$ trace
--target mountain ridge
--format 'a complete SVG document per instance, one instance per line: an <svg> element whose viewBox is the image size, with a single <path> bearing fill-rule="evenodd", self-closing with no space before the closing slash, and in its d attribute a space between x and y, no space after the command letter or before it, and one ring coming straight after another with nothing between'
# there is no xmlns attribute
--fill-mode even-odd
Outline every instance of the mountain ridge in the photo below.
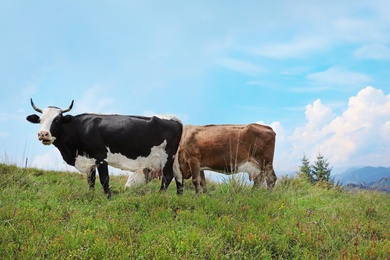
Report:
<svg viewBox="0 0 390 260"><path fill-rule="evenodd" d="M354 167L350 168L339 174L334 176L335 183L340 183L344 186L355 187L353 188L370 189L380 190L390 192L390 167L378 166L379 167L369 166L362 167Z"/></svg>

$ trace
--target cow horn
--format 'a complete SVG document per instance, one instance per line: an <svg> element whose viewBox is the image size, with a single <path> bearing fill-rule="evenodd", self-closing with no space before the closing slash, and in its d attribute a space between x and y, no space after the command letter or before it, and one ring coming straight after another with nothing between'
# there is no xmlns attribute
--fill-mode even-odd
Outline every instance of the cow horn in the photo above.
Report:
<svg viewBox="0 0 390 260"><path fill-rule="evenodd" d="M62 110L62 113L64 113L68 112L72 109L74 101L73 99L71 103L71 104L68 109L64 110Z"/></svg>
<svg viewBox="0 0 390 260"><path fill-rule="evenodd" d="M30 100L32 106L34 110L40 113L42 113L42 110L35 106L31 97Z"/></svg>

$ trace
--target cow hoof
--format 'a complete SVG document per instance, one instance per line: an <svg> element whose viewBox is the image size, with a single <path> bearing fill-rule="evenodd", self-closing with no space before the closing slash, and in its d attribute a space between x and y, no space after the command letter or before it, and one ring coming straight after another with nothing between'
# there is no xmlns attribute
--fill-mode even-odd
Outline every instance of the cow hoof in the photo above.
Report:
<svg viewBox="0 0 390 260"><path fill-rule="evenodd" d="M107 199L111 199L111 191L109 191L106 193Z"/></svg>

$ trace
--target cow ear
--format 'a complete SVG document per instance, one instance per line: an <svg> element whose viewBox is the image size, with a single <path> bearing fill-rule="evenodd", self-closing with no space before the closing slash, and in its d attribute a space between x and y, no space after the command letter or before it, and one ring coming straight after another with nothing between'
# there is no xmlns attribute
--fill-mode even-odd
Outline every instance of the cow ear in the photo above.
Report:
<svg viewBox="0 0 390 260"><path fill-rule="evenodd" d="M28 116L27 115L26 120L32 123L39 123L40 121L40 119L38 115L34 114Z"/></svg>
<svg viewBox="0 0 390 260"><path fill-rule="evenodd" d="M70 115L66 115L61 118L61 122L64 124L68 124L73 122L74 120L74 116Z"/></svg>

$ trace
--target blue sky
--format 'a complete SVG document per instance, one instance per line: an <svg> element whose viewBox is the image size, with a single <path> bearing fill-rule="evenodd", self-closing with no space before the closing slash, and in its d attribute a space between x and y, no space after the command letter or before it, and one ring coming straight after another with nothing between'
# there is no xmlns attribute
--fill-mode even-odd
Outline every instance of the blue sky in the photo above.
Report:
<svg viewBox="0 0 390 260"><path fill-rule="evenodd" d="M148 1L0 1L0 84L2 91L0 98L0 162L24 164L27 157L29 166L50 169L72 169L65 165L54 146L48 147L39 143L35 135L40 127L26 122L25 117L34 112L29 103L30 96L40 108L52 105L66 108L74 98L75 104L71 114L90 112L142 115L163 114L175 114L186 124L198 125L231 123L240 124L259 122L272 126L277 134L275 168L277 172L295 171L300 164L300 160L304 154L313 162L320 152L334 168L362 165L390 166L390 1Z"/></svg>

